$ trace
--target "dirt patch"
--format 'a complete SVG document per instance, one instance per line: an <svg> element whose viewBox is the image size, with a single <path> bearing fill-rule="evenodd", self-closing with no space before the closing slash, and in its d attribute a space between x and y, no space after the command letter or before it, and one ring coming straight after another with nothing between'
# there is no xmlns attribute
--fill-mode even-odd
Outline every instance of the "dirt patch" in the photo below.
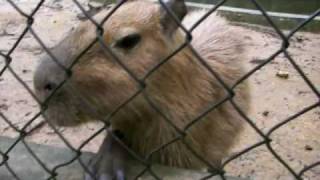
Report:
<svg viewBox="0 0 320 180"><path fill-rule="evenodd" d="M275 60L258 70L249 78L252 88L252 110L248 116L264 133L268 132L272 127L305 108L315 103L319 100L284 55L280 54ZM295 171L299 171L305 166L320 160L320 108L317 107L278 129L271 134L271 146ZM43 42L50 48L64 37L79 21L77 17L79 10L70 0L66 1L57 3L50 1L44 5L34 17L35 21L32 28ZM28 121L38 113L38 107L36 102L10 71L6 70L0 78L0 112L15 126L20 129L24 127ZM290 174L274 157L264 145L241 156L226 166L227 173L234 176L249 177L253 179L278 179L285 180L291 178ZM320 34L315 34L303 32L298 32L291 40L288 52L315 86L320 89ZM248 56L246 60L248 71L256 67L281 47L281 41L272 29L260 27L260 29L239 27L246 35L244 40L248 48ZM32 91L32 76L43 50L32 34L28 32L11 55L12 59L11 68ZM0 1L0 52L8 53L26 27L27 19L18 14L8 3ZM74 147L78 147L90 136L100 128L102 124L87 124L77 128L59 128L60 132ZM58 146L66 146L59 136L45 124L25 138L36 143ZM235 153L263 139L259 136L249 124L237 146L233 149ZM20 135L6 123L3 117L0 121L0 136L18 137ZM100 135L82 149L95 152L100 145L103 135ZM306 179L316 179L320 177L320 167L316 167L305 174ZM31 12L37 1L32 0L27 2L22 1L19 5L26 12ZM40 116L26 130L36 126L43 120ZM5 61L0 55L0 69L5 66ZM85 5L85 1L81 2Z"/></svg>

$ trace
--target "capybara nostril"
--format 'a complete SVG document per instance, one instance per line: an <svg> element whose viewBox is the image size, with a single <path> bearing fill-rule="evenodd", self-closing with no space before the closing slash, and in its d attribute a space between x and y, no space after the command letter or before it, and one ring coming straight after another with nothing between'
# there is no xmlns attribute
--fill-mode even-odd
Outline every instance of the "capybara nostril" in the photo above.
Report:
<svg viewBox="0 0 320 180"><path fill-rule="evenodd" d="M56 84L52 82L48 82L48 83L43 86L45 87L43 87L46 92L51 92L57 88L57 85Z"/></svg>

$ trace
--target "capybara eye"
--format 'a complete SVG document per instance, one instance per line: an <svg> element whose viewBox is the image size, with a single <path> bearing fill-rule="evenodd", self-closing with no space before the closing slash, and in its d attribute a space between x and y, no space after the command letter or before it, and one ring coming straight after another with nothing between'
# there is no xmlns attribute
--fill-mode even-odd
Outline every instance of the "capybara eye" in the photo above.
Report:
<svg viewBox="0 0 320 180"><path fill-rule="evenodd" d="M115 46L119 48L126 49L124 50L129 50L136 46L139 42L141 40L141 36L138 34L131 34L129 35L124 37L118 41L117 41Z"/></svg>

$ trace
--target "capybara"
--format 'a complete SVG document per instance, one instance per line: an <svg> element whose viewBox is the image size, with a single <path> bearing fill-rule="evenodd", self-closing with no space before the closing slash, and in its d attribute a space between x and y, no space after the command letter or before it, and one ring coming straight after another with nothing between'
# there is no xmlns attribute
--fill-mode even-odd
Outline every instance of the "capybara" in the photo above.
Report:
<svg viewBox="0 0 320 180"><path fill-rule="evenodd" d="M102 25L104 31L97 31L97 27L89 20L83 22L54 47L50 50L60 64L57 64L49 55L45 55L37 69L34 77L35 91L40 100L44 101L59 85L65 78L70 77L55 93L47 103L48 110L44 114L52 124L63 126L74 126L85 122L110 119L111 127L122 138L124 143L142 158L150 157L151 162L176 167L198 169L206 167L205 163L196 157L195 153L201 156L215 168L219 168L222 159L226 157L242 131L244 121L228 100L200 117L210 106L230 96L228 92L206 66L207 65L220 76L227 86L231 86L245 73L243 62L246 56L241 34L237 29L215 13L210 15L192 31L192 41L164 63L160 63L190 38L182 29L165 8L154 2L138 0L123 3ZM112 179L115 175L119 180L125 177L124 167L126 159L119 144L112 137L107 135L106 139L99 152L97 158L90 163L92 171L98 179ZM206 12L203 10L187 13L187 9L183 0L171 0L164 2L188 31ZM250 94L248 84L242 83L235 89L233 99L245 113L249 108ZM99 12L94 18L99 24L107 16L111 9ZM154 150L180 136L179 130L185 133L185 137L162 148L150 155ZM95 44L73 65L77 56L95 40ZM71 75L64 70L72 65ZM126 101L135 94L131 101ZM101 32L101 38L96 37ZM114 112L120 106L118 111Z"/></svg>

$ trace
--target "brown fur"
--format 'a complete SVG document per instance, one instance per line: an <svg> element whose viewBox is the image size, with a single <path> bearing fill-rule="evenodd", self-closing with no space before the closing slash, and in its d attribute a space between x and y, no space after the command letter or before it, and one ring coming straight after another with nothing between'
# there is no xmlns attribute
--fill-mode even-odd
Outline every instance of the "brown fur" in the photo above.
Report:
<svg viewBox="0 0 320 180"><path fill-rule="evenodd" d="M112 119L112 127L123 132L133 150L142 156L146 156L161 145L166 143L175 138L179 135L159 113L155 111L145 99L145 95L149 96L151 101L179 128L183 130L191 121L212 104L226 97L227 93L220 84L200 62L193 54L189 45L160 67L146 79L146 89L118 112ZM139 85L130 76L108 53L104 53L100 45L96 44L92 49L81 58L79 64L76 64L73 70L73 76L49 103L48 115L51 121L59 125L75 125L90 120L101 120L132 95L139 89ZM142 78L148 71L183 43L184 39L183 32L179 29L171 38L164 34L159 19L159 6L150 2L138 1L125 3L105 23L104 42L109 45L119 58L138 78ZM192 46L210 66L215 71L219 74L228 85L232 85L244 72L242 62L245 57L238 34L224 19L215 14L211 15L192 32L193 37ZM190 128L186 132L185 142L197 153L217 167L227 154L241 132L243 121L239 115L233 108L230 103L226 102L202 118ZM72 58L89 44L95 37L95 28L89 21L83 23L69 36L53 49L54 54L61 59L64 65L69 65ZM177 141L156 153L151 157L154 162L172 166L188 168L201 168L205 165L195 157L188 149L182 141ZM142 35L142 40L134 49L127 51L115 48L113 44L120 38L132 32L136 32ZM243 84L236 89L235 101L247 112L249 104L249 90L247 85ZM188 14L182 23L189 29L205 12L200 11ZM102 12L95 17L99 21L109 12ZM61 55L63 51L68 51L67 56Z"/></svg>

